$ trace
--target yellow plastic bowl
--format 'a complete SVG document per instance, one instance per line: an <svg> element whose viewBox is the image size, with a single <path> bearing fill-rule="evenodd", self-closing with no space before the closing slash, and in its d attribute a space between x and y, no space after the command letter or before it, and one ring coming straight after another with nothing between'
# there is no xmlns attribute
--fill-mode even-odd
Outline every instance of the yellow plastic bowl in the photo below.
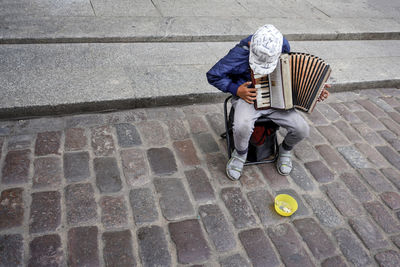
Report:
<svg viewBox="0 0 400 267"><path fill-rule="evenodd" d="M275 199L274 204L276 212L282 216L291 216L298 208L298 204L296 200L291 196L287 194L280 194L275 197Z"/></svg>

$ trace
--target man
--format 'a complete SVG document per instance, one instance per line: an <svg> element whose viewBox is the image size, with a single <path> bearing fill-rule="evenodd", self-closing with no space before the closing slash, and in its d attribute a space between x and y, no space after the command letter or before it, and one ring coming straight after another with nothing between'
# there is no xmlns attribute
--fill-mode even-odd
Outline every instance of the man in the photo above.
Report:
<svg viewBox="0 0 400 267"><path fill-rule="evenodd" d="M279 110L271 108L264 110L256 110L253 103L256 99L256 89L249 87L251 84L251 74L250 67L255 73L264 74L269 74L274 71L281 53L286 53L290 52L290 46L288 42L276 28L272 25L267 24L258 29L254 34L244 39L238 44L230 50L228 54L215 64L207 73L207 78L209 83L224 92L228 92L233 95L232 104L235 110L233 126L233 133L235 148L230 159L227 164L226 169L227 176L232 180L237 180L240 178L247 155L249 140L253 131L255 121L261 116L266 116L279 126L287 129L287 134L282 142L279 146L279 153L277 161L277 170L282 175L289 175L292 169L291 151L296 144L309 135L309 126L300 114L295 109L287 110ZM328 97L329 92L324 89L319 99L320 102Z"/></svg>

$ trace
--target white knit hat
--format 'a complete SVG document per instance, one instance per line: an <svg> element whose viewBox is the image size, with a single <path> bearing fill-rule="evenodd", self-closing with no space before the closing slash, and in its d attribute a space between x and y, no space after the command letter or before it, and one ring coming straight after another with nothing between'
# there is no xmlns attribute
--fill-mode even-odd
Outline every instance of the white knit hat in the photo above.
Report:
<svg viewBox="0 0 400 267"><path fill-rule="evenodd" d="M258 29L254 34L251 39L250 48L249 63L251 68L255 74L259 74L263 75L270 74L275 69L282 50L283 36L273 25L267 24Z"/></svg>

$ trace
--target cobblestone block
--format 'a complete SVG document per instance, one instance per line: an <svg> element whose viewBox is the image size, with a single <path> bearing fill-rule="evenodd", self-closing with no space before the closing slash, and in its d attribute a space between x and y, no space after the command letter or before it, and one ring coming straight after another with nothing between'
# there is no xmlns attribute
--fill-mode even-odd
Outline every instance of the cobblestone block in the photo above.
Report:
<svg viewBox="0 0 400 267"><path fill-rule="evenodd" d="M387 146L378 146L377 149L393 166L399 170L400 170L400 154L395 151L394 150Z"/></svg>
<svg viewBox="0 0 400 267"><path fill-rule="evenodd" d="M84 149L87 145L87 137L85 131L85 129L81 128L71 128L66 130L65 131L65 142L64 147L66 151L73 151L80 150Z"/></svg>
<svg viewBox="0 0 400 267"><path fill-rule="evenodd" d="M65 189L65 196L66 210L67 220L68 224L75 224L83 222L88 222L94 220L97 216L97 207L94 196L94 191L91 184L74 184L68 185Z"/></svg>
<svg viewBox="0 0 400 267"><path fill-rule="evenodd" d="M388 112L389 116L395 121L399 124L400 124L400 114L396 112ZM397 109L400 109L400 107L397 107Z"/></svg>
<svg viewBox="0 0 400 267"><path fill-rule="evenodd" d="M5 267L8 266L16 266L14 267L24 266L23 262L24 262L23 255L24 257L24 250L23 237L19 234L7 234L5 235L0 235L0 264Z"/></svg>
<svg viewBox="0 0 400 267"><path fill-rule="evenodd" d="M315 266L311 260L310 256L308 254L305 250L300 240L295 233L292 227L288 223L284 223L273 227L268 227L268 234L278 251L284 264L289 267L294 266Z"/></svg>
<svg viewBox="0 0 400 267"><path fill-rule="evenodd" d="M247 196L254 210L258 216L260 220L263 225L268 225L278 223L281 219L281 218L276 212L274 208L274 200L273 198L267 190L263 189L258 190L247 193Z"/></svg>
<svg viewBox="0 0 400 267"><path fill-rule="evenodd" d="M9 189L2 191L0 201L0 230L20 226L22 225L24 217L24 213L23 190L22 188L12 188L14 189Z"/></svg>
<svg viewBox="0 0 400 267"><path fill-rule="evenodd" d="M400 172L397 171L397 170L390 168L383 168L385 169L381 169L381 171L387 179L388 179L398 188L396 189L400 189Z"/></svg>
<svg viewBox="0 0 400 267"><path fill-rule="evenodd" d="M348 146L344 147L338 147L337 149L339 152L347 161L352 167L358 169L371 167L371 165L367 160L362 153L360 153L357 149L352 146Z"/></svg>
<svg viewBox="0 0 400 267"><path fill-rule="evenodd" d="M239 254L233 254L235 255L228 256L224 258L221 259L220 262L219 261L221 267L249 267L251 266L249 261L245 258L243 257Z"/></svg>
<svg viewBox="0 0 400 267"><path fill-rule="evenodd" d="M334 256L334 257L329 258L325 260L321 263L321 267L348 267L348 266L345 262L342 257L338 256Z"/></svg>
<svg viewBox="0 0 400 267"><path fill-rule="evenodd" d="M397 151L400 151L400 141L398 137L395 134L388 130L383 130L378 132L382 137L383 138Z"/></svg>
<svg viewBox="0 0 400 267"><path fill-rule="evenodd" d="M317 182L322 183L326 183L331 181L334 179L334 175L323 162L319 161L314 161L306 163L305 162L305 167L309 170Z"/></svg>
<svg viewBox="0 0 400 267"><path fill-rule="evenodd" d="M166 120L167 127L168 125L169 134L172 140L183 140L189 138L189 133L186 128L184 122L181 120L168 120L167 122Z"/></svg>
<svg viewBox="0 0 400 267"><path fill-rule="evenodd" d="M355 101L363 106L363 107L376 117L383 117L386 115L384 111L379 108L373 103L370 100L366 99L359 99Z"/></svg>
<svg viewBox="0 0 400 267"><path fill-rule="evenodd" d="M87 266L100 266L98 248L98 243L97 239L98 231L97 227L93 226L88 227L81 227L73 228L68 231L68 266L74 267Z"/></svg>
<svg viewBox="0 0 400 267"><path fill-rule="evenodd" d="M196 169L185 171L185 175L190 187L193 196L196 201L208 201L213 200L215 199L214 190L205 172L202 168L196 168Z"/></svg>
<svg viewBox="0 0 400 267"><path fill-rule="evenodd" d="M115 125L118 141L119 146L124 148L129 147L140 145L142 144L142 142L139 133L134 125L127 123L121 123Z"/></svg>
<svg viewBox="0 0 400 267"><path fill-rule="evenodd" d="M307 141L314 145L322 144L326 143L326 141L324 137L318 132L316 128L311 125L310 126L310 134L308 138L306 138Z"/></svg>
<svg viewBox="0 0 400 267"><path fill-rule="evenodd" d="M341 179L350 190L352 194L356 196L362 203L367 202L373 199L373 196L368 189L361 181L358 177L357 175L350 173L343 173L340 177Z"/></svg>
<svg viewBox="0 0 400 267"><path fill-rule="evenodd" d="M343 216L351 217L361 215L363 212L362 207L352 196L342 184L338 182L335 182L324 186L326 189L326 193Z"/></svg>
<svg viewBox="0 0 400 267"><path fill-rule="evenodd" d="M345 229L336 229L333 233L336 239L343 254L349 262L351 262L354 266L358 266L362 267L364 266L368 266L372 264L371 260L369 256L363 248L360 242L349 230Z"/></svg>
<svg viewBox="0 0 400 267"><path fill-rule="evenodd" d="M122 182L120 176L119 169L115 158L111 157L107 157L103 158L94 158L94 168L96 175L96 184L99 189L101 193L106 193L117 192L121 190L122 186Z"/></svg>
<svg viewBox="0 0 400 267"><path fill-rule="evenodd" d="M2 183L7 184L15 184L24 183L28 181L30 162L29 158L31 153L30 150L21 150L17 151L9 151L6 156L5 159L2 171Z"/></svg>
<svg viewBox="0 0 400 267"><path fill-rule="evenodd" d="M102 211L101 219L102 223L106 229L117 228L126 225L128 221L127 218L128 214L127 213L127 208L125 204L124 198L121 196L105 196L100 199L100 204Z"/></svg>
<svg viewBox="0 0 400 267"><path fill-rule="evenodd" d="M162 146L166 144L168 138L160 122L158 121L144 121L138 124L140 135L143 139L144 143L149 146Z"/></svg>
<svg viewBox="0 0 400 267"><path fill-rule="evenodd" d="M203 118L204 117L196 116L192 116L188 121L191 132L191 133L196 134L209 131L208 125L207 124Z"/></svg>
<svg viewBox="0 0 400 267"><path fill-rule="evenodd" d="M232 181L227 177L226 172L226 164L228 160L225 156L219 153L215 153L217 154L207 154L206 157L207 165L209 172L210 170L211 175L210 179L214 179L218 181L220 185L231 185Z"/></svg>
<svg viewBox="0 0 400 267"><path fill-rule="evenodd" d="M259 188L265 185L264 184L262 177L262 175L258 172L258 168L253 165L249 165L251 166L246 166L246 168L244 168L240 179L240 183L241 183L243 187L249 188Z"/></svg>
<svg viewBox="0 0 400 267"><path fill-rule="evenodd" d="M35 155L40 156L42 156L52 154L61 154L59 153L61 138L61 132L57 131L55 132L48 132L38 133L35 145Z"/></svg>
<svg viewBox="0 0 400 267"><path fill-rule="evenodd" d="M277 256L272 247L271 242L267 238L263 230L259 228L255 228L257 229L246 230L239 233L239 238L245 249L254 267L255 266L279 266L280 264L279 260Z"/></svg>
<svg viewBox="0 0 400 267"><path fill-rule="evenodd" d="M152 170L154 174L159 175L169 175L174 173L177 171L177 167L176 163L175 158L172 152L169 148L164 147L162 148L152 148L148 150L147 151L147 156Z"/></svg>
<svg viewBox="0 0 400 267"><path fill-rule="evenodd" d="M357 142L362 142L363 140L359 134L353 129L355 128L350 127L345 121L341 120L334 123L334 124L337 129L347 137L347 139L354 143Z"/></svg>
<svg viewBox="0 0 400 267"><path fill-rule="evenodd" d="M373 130L365 124L363 123L354 123L350 125L359 132L358 133L366 140L368 144L373 145L371 146L383 145L385 144L384 140Z"/></svg>
<svg viewBox="0 0 400 267"><path fill-rule="evenodd" d="M326 125L328 126L320 126L316 128L322 133L322 134L333 146L348 145L349 143L345 136L338 130L334 126L330 125Z"/></svg>
<svg viewBox="0 0 400 267"><path fill-rule="evenodd" d="M67 128L72 128L89 127L97 125L101 125L104 124L104 117L99 114L79 114L81 115L76 115L67 117L65 123Z"/></svg>
<svg viewBox="0 0 400 267"><path fill-rule="evenodd" d="M251 209L244 197L240 189L241 188L237 188L232 187L230 188L223 188L221 191L221 197L230 213L233 219L233 222L236 228L240 229L242 228L254 226L256 225L256 220L252 213Z"/></svg>
<svg viewBox="0 0 400 267"><path fill-rule="evenodd" d="M150 120L165 120L163 121L170 119L181 119L185 117L185 113L183 112L181 108L179 108L167 106L168 107L158 107L149 109L145 109L147 115L147 119Z"/></svg>
<svg viewBox="0 0 400 267"><path fill-rule="evenodd" d="M390 250L386 250L388 251L381 252L375 255L375 258L379 265L380 266L394 267L399 266L400 262L400 254L398 251Z"/></svg>
<svg viewBox="0 0 400 267"><path fill-rule="evenodd" d="M341 103L330 103L330 106L334 109L347 121L352 123L357 122L361 122L361 120L343 104Z"/></svg>
<svg viewBox="0 0 400 267"><path fill-rule="evenodd" d="M162 212L164 216L167 220L175 220L180 219L186 216L190 216L194 214L193 206L182 183L180 179L172 178L167 179L163 178L154 180L154 184L157 191L161 196L160 199L160 205Z"/></svg>
<svg viewBox="0 0 400 267"><path fill-rule="evenodd" d="M146 223L148 222L152 222L158 219L158 214L153 197L152 189L146 188L131 189L129 196L134 220L136 224Z"/></svg>
<svg viewBox="0 0 400 267"><path fill-rule="evenodd" d="M236 247L236 243L234 235L226 219L218 206L213 204L205 205L199 207L199 214L204 225L206 231L208 235L214 244L217 251L222 252L230 251Z"/></svg>
<svg viewBox="0 0 400 267"><path fill-rule="evenodd" d="M313 212L321 223L323 225L327 227L334 228L335 228L344 224L344 220L342 218L332 206L325 200L321 198L314 198L310 196L306 195L303 195L303 196L307 202L311 207L313 211Z"/></svg>
<svg viewBox="0 0 400 267"><path fill-rule="evenodd" d="M127 267L136 266L136 261L133 254L133 250L131 238L131 233L128 229L123 231L113 232L107 232L103 233L102 238L104 242L103 255L105 266L117 266L122 267L126 266Z"/></svg>
<svg viewBox="0 0 400 267"><path fill-rule="evenodd" d="M388 129L392 132L398 136L400 136L400 125L398 124L394 121L389 118L381 118L380 120L386 127Z"/></svg>
<svg viewBox="0 0 400 267"><path fill-rule="evenodd" d="M338 173L342 173L344 171L349 169L348 165L346 163L337 153L337 152L327 145L319 145L315 147L319 152L321 155L333 170Z"/></svg>
<svg viewBox="0 0 400 267"><path fill-rule="evenodd" d="M368 159L371 163L380 168L387 167L389 164L383 156L373 147L368 144L364 143L358 143L360 144L355 144L356 148Z"/></svg>
<svg viewBox="0 0 400 267"><path fill-rule="evenodd" d="M62 266L65 264L65 260L63 254L61 240L60 236L56 234L51 234L53 235L48 235L37 237L32 240L29 245L30 249L30 258L27 266Z"/></svg>
<svg viewBox="0 0 400 267"><path fill-rule="evenodd" d="M296 200L298 204L298 208L296 212L290 217L295 218L299 216L309 215L309 211L305 205L302 199L295 190L291 189L281 189L283 190L276 191L276 192L275 196L279 194L287 194L291 196Z"/></svg>
<svg viewBox="0 0 400 267"><path fill-rule="evenodd" d="M399 233L400 231L400 225L398 221L393 217L391 213L389 213L383 205L383 204L377 201L371 201L373 202L364 203L364 206L368 212L372 217L385 232L390 234Z"/></svg>
<svg viewBox="0 0 400 267"><path fill-rule="evenodd" d="M303 218L305 219L300 219L293 221L294 225L313 254L315 258L321 260L325 258L330 257L334 255L336 250L335 246L328 236L316 221L312 218Z"/></svg>
<svg viewBox="0 0 400 267"><path fill-rule="evenodd" d="M307 141L303 140L303 141L297 144L296 145L293 150L296 157L300 159L300 160L304 162L317 160L319 159L319 155L316 150L315 150L313 145L312 145Z"/></svg>
<svg viewBox="0 0 400 267"><path fill-rule="evenodd" d="M315 185L301 164L300 165L297 161L293 161L293 168L291 174L290 172L290 176L297 185L301 188L306 191L312 191L315 189Z"/></svg>
<svg viewBox="0 0 400 267"><path fill-rule="evenodd" d="M148 226L140 228L137 232L138 243L140 250L139 254L141 258L143 266L171 266L171 257L168 248L168 244L165 238L164 232L162 228L158 226Z"/></svg>
<svg viewBox="0 0 400 267"><path fill-rule="evenodd" d="M93 152L95 156L112 156L115 150L114 140L113 140L111 128L108 126L99 126L91 129L91 145L93 149Z"/></svg>
<svg viewBox="0 0 400 267"><path fill-rule="evenodd" d="M196 150L193 144L192 140L188 139L188 140L177 141L173 143L173 146L177 154L179 159L185 164L183 165L190 165L188 166L195 165L199 165L200 161L196 153Z"/></svg>
<svg viewBox="0 0 400 267"><path fill-rule="evenodd" d="M286 176L281 175L277 172L275 164L260 164L262 165L258 165L258 166L267 182L273 189L280 189L289 186L289 182Z"/></svg>
<svg viewBox="0 0 400 267"><path fill-rule="evenodd" d="M30 211L30 216L29 233L40 233L48 231L54 231L60 225L61 219L61 206L60 202L61 196L59 192L55 191L51 191L47 192L38 192L32 194L32 201Z"/></svg>
<svg viewBox="0 0 400 267"><path fill-rule="evenodd" d="M168 225L171 237L171 238L176 245L177 254L178 262L183 264L188 263L194 263L206 261L210 256L210 250L204 237L198 220L186 220L181 222L171 223Z"/></svg>
<svg viewBox="0 0 400 267"><path fill-rule="evenodd" d="M319 112L319 106L316 110L315 108L314 111L306 117L316 126L326 125L329 124L329 121L323 116L321 112Z"/></svg>
<svg viewBox="0 0 400 267"><path fill-rule="evenodd" d="M194 135L194 138L197 144L204 153L209 153L218 152L219 150L218 144L215 141L213 137L210 133L200 133Z"/></svg>
<svg viewBox="0 0 400 267"><path fill-rule="evenodd" d="M400 209L400 195L396 192L385 192L380 195L380 196L387 206L393 210L395 210Z"/></svg>
<svg viewBox="0 0 400 267"><path fill-rule="evenodd" d="M356 111L363 111L365 110L364 107L363 107L359 104L353 101L351 102L345 102L343 103L349 110L353 112Z"/></svg>
<svg viewBox="0 0 400 267"><path fill-rule="evenodd" d="M380 193L383 192L388 191L392 191L394 188L385 178L384 176L380 174L377 170L367 168L369 169L360 169L359 171L362 176L367 183L376 191Z"/></svg>
<svg viewBox="0 0 400 267"><path fill-rule="evenodd" d="M400 235L394 235L396 236L392 236L391 239L394 244L399 248L400 248Z"/></svg>
<svg viewBox="0 0 400 267"><path fill-rule="evenodd" d="M375 104L378 108L384 111L386 111L377 115L371 112L374 116L381 118L382 117L387 116L386 113L385 112L389 112L393 112L394 110L394 108L387 102L382 99L389 98L385 96L386 97L370 98L372 99L368 99Z"/></svg>
<svg viewBox="0 0 400 267"><path fill-rule="evenodd" d="M334 121L338 119L340 115L340 114L333 109L330 105L323 103L319 103L316 107L317 110L326 118L330 121Z"/></svg>
<svg viewBox="0 0 400 267"><path fill-rule="evenodd" d="M385 96L380 98L381 99L387 103L389 105L394 108L396 107L400 107L400 101L397 100L396 97L392 96Z"/></svg>
<svg viewBox="0 0 400 267"><path fill-rule="evenodd" d="M34 173L32 181L33 185L31 186L36 189L36 188L53 187L60 185L61 181L61 159L54 157L47 157L43 158L38 158L34 160Z"/></svg>
<svg viewBox="0 0 400 267"><path fill-rule="evenodd" d="M126 183L131 186L140 186L145 184L150 181L149 173L149 169L145 152L140 149L133 148L131 149L123 150L120 152L122 163L122 170L125 177Z"/></svg>
<svg viewBox="0 0 400 267"><path fill-rule="evenodd" d="M211 127L218 136L224 132L225 132L225 126L224 121L225 121L222 113L208 113L207 115L206 113L206 118L209 123L211 126Z"/></svg>
<svg viewBox="0 0 400 267"><path fill-rule="evenodd" d="M371 219L366 216L360 216L358 217L354 217L348 220L350 225L358 236L363 242L369 250L383 248L389 246L389 243L385 239L385 238L376 225L372 221Z"/></svg>
<svg viewBox="0 0 400 267"><path fill-rule="evenodd" d="M33 143L33 138L35 138L31 135L18 135L14 136L10 136L8 139L8 150L17 150L26 149L30 148L32 143ZM0 138L0 151L4 140L4 138ZM1 152L0 154L1 156Z"/></svg>
<svg viewBox="0 0 400 267"><path fill-rule="evenodd" d="M88 152L74 152L70 153L64 153L63 157L64 167L64 176L68 183L69 182L78 182L90 177L89 160L90 157Z"/></svg>

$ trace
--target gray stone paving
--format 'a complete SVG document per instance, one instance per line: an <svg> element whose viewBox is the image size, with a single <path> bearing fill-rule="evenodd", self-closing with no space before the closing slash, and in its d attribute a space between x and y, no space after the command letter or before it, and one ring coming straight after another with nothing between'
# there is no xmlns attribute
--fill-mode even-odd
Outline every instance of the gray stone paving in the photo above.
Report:
<svg viewBox="0 0 400 267"><path fill-rule="evenodd" d="M398 266L400 262L400 155L397 143L392 141L399 139L400 90L396 89L373 89L358 91L335 93L324 103L317 104L316 114L305 115L312 129L312 136L301 143L295 152L295 169L291 176L285 177L277 174L273 164L246 166L242 180L233 183L224 174L227 160L225 142L219 135L223 129L222 103L135 109L115 112L7 121L0 121L0 266L284 266ZM299 209L290 219L277 215L272 208L273 198L277 193L289 193L299 201ZM382 133L391 138L374 139ZM376 120L383 123L378 125L371 122Z"/></svg>

